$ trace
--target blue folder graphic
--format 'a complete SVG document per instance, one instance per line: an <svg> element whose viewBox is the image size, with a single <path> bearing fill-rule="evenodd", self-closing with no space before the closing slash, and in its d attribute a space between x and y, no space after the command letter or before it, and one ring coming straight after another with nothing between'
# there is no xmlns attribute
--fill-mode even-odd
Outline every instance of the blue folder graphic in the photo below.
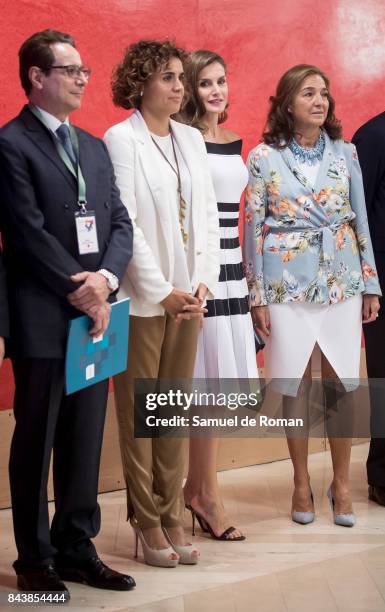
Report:
<svg viewBox="0 0 385 612"><path fill-rule="evenodd" d="M67 395L92 385L125 370L127 365L129 322L129 298L112 304L109 326L105 333L97 338L92 338L89 334L89 330L92 325L91 319L85 315L70 321L67 345L65 374Z"/></svg>

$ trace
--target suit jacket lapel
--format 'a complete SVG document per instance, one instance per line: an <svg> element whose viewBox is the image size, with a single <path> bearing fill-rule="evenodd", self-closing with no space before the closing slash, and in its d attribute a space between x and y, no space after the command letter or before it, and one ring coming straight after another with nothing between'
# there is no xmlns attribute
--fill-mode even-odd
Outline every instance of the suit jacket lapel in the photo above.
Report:
<svg viewBox="0 0 385 612"><path fill-rule="evenodd" d="M87 194L86 192L87 200L89 199L89 190L93 186L97 185L97 170L93 162L94 156L91 148L89 147L90 143L90 137L84 132L75 127L76 133L78 138L79 150L79 163L86 186ZM91 207L92 209L92 202L90 202Z"/></svg>
<svg viewBox="0 0 385 612"><path fill-rule="evenodd" d="M130 117L129 120L133 129L138 146L139 157L141 162L144 174L154 201L156 211L158 215L160 224L167 248L169 259L170 278L172 276L174 267L174 261L173 242L170 238L172 231L169 202L169 195L161 179L161 169L157 161L157 155L156 148L151 139L151 136L146 124L139 111L135 111Z"/></svg>
<svg viewBox="0 0 385 612"><path fill-rule="evenodd" d="M25 134L33 143L59 170L70 184L72 188L76 190L76 182L73 176L65 166L58 153L53 139L54 137L46 127L31 113L29 109L25 106L20 115L26 127Z"/></svg>
<svg viewBox="0 0 385 612"><path fill-rule="evenodd" d="M151 139L149 131L140 113L137 110L130 118L131 123L139 146L138 148L141 162L145 176L153 196L158 211L161 218L167 213L168 207L166 206L164 190L161 179L161 170L157 161L157 157L149 152L156 152L155 146Z"/></svg>

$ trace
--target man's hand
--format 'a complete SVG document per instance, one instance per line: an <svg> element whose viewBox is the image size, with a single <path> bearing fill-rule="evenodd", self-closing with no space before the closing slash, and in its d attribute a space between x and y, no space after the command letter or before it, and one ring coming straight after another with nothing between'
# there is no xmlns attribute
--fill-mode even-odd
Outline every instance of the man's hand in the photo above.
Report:
<svg viewBox="0 0 385 612"><path fill-rule="evenodd" d="M0 367L1 367L4 357L5 353L5 349L4 338L0 337Z"/></svg>
<svg viewBox="0 0 385 612"><path fill-rule="evenodd" d="M380 309L380 305L379 300L377 295L365 294L363 297L362 315L363 323L367 323L375 321L378 316L378 312Z"/></svg>
<svg viewBox="0 0 385 612"><path fill-rule="evenodd" d="M176 321L180 321L184 319L190 319L194 317L199 317L207 311L207 310L201 307L201 303L198 298L191 295L186 292L174 288L173 290L161 303L164 308Z"/></svg>
<svg viewBox="0 0 385 612"><path fill-rule="evenodd" d="M96 337L105 332L108 327L110 318L111 307L108 302L104 302L101 306L96 306L89 309L87 313L89 317L93 320L94 324L89 333L91 337Z"/></svg>
<svg viewBox="0 0 385 612"><path fill-rule="evenodd" d="M267 306L252 306L251 309L251 314L254 326L257 330L257 331L261 333L265 336L270 336L270 321L269 310Z"/></svg>
<svg viewBox="0 0 385 612"><path fill-rule="evenodd" d="M74 282L82 282L83 284L77 289L66 296L71 305L80 310L89 314L90 309L100 306L105 303L109 296L110 292L108 287L107 280L103 275L96 272L89 272L85 271L71 276L71 280Z"/></svg>

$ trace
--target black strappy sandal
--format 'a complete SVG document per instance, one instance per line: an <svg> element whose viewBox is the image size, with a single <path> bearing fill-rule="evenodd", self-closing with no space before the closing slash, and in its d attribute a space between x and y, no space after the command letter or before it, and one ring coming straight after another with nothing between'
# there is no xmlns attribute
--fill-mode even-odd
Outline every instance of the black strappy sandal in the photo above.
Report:
<svg viewBox="0 0 385 612"><path fill-rule="evenodd" d="M216 540L227 541L242 541L246 539L245 535L241 535L234 538L230 538L229 535L235 531L236 531L236 528L232 526L228 527L220 536L216 535L211 526L204 517L200 514L190 505L186 504L185 507L191 512L192 518L192 535L195 536L195 518L197 519L201 529L204 533L209 533L212 538Z"/></svg>

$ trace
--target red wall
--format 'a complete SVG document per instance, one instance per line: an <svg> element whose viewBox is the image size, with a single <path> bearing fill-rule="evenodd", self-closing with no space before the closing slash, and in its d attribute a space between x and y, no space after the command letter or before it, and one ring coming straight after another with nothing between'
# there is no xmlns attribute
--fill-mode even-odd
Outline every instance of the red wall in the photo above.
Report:
<svg viewBox="0 0 385 612"><path fill-rule="evenodd" d="M343 121L345 137L349 138L358 126L370 117L385 109L384 89L385 83L385 0L216 0L82 0L2 0L1 12L3 26L0 60L1 87L0 96L0 124L17 114L24 100L18 79L17 50L25 38L34 32L49 27L69 32L75 37L84 63L92 66L93 72L83 107L73 118L76 123L98 135L102 135L109 126L124 117L124 113L114 108L110 97L109 84L112 67L120 57L124 47L140 38L173 38L188 49L209 48L223 55L228 64L230 91L229 127L239 132L245 140L245 152L259 140L266 112L268 95L273 94L277 80L286 69L297 63L313 63L319 65L331 78L332 91L337 103L337 114ZM4 385L5 372L0 375L0 387Z"/></svg>

